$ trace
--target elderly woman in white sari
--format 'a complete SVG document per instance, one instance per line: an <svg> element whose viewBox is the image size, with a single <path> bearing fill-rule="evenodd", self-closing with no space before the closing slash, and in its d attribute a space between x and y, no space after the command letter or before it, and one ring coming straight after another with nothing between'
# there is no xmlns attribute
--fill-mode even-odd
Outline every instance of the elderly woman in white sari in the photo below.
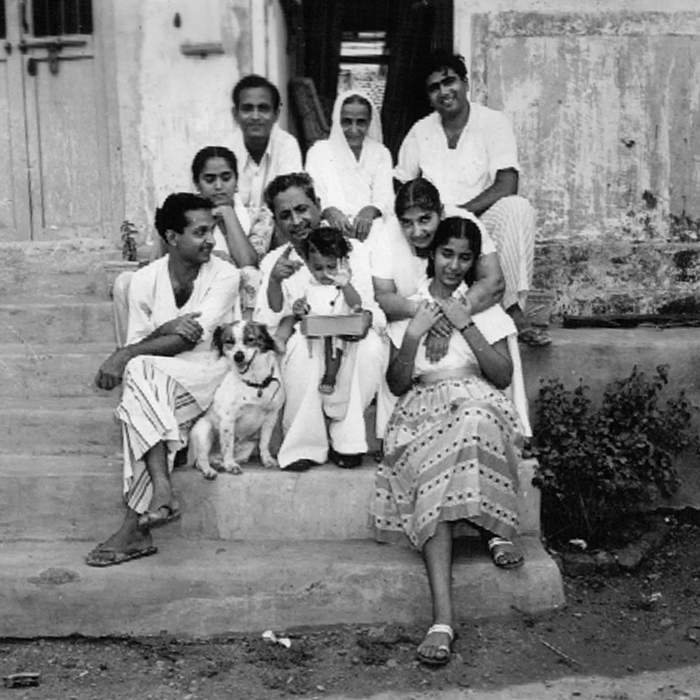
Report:
<svg viewBox="0 0 700 700"><path fill-rule="evenodd" d="M215 221L212 201L193 194L180 193L169 196L156 214L156 227L166 246L167 254L134 273L129 288L128 331L127 344L114 352L100 367L96 379L98 387L109 390L123 382L123 393L116 414L122 425L126 514L122 525L109 539L92 550L85 561L92 566L108 566L157 553L149 530L177 519L181 513L172 491L170 477L176 452L187 444L189 429L198 416L207 409L227 369L226 361L211 349L212 332L218 325L232 320L232 311L237 300L240 273L236 268L213 255Z"/></svg>
<svg viewBox="0 0 700 700"><path fill-rule="evenodd" d="M330 138L313 143L306 156L306 170L312 178L323 209L323 217L332 227L337 228L349 235L363 240L368 234L374 219L390 212L393 204L392 163L390 152L382 143L381 123L378 111L367 96L355 90L349 90L340 94L334 103Z"/></svg>

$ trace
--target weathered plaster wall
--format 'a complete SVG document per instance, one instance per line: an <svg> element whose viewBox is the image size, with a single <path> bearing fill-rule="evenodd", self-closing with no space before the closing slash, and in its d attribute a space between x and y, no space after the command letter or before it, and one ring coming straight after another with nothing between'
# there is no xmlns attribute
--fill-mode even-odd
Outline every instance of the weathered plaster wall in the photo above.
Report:
<svg viewBox="0 0 700 700"><path fill-rule="evenodd" d="M125 215L142 230L149 230L155 207L168 192L192 188L189 169L194 152L206 145L229 144L233 127L230 95L232 87L242 75L254 71L264 74L278 84L285 84L287 79L277 45L284 42L284 28L277 0L112 0L115 16L118 98L125 194ZM202 57L182 55L182 43L221 43L225 53Z"/></svg>
<svg viewBox="0 0 700 700"><path fill-rule="evenodd" d="M456 3L456 46L470 58L473 97L510 114L518 140L522 172L521 191L535 203L539 217L535 286L557 293L557 312L652 311L671 301L696 295L700 228L700 7L693 1L666 2L661 13L657 2L590 2L582 14L577 3L545 1L477 2Z"/></svg>

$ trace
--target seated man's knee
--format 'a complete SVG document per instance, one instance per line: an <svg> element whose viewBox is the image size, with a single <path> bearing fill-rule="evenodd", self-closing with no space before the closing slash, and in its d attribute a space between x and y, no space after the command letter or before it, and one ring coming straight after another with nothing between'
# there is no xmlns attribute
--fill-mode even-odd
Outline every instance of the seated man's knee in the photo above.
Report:
<svg viewBox="0 0 700 700"><path fill-rule="evenodd" d="M510 195L500 199L493 206L502 209L519 218L532 217L534 220L535 211L529 200L521 195Z"/></svg>

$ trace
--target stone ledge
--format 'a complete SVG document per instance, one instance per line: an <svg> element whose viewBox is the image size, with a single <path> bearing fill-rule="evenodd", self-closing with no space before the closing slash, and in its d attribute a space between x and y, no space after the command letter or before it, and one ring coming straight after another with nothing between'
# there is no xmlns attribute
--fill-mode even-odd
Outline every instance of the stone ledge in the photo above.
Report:
<svg viewBox="0 0 700 700"><path fill-rule="evenodd" d="M191 541L159 540L159 554L115 567L93 568L82 563L88 548L85 543L0 543L0 637L155 635L164 632L175 635L204 637L220 634L323 624L429 621L429 590L420 556L412 550L364 541L336 543L311 542L237 543L205 540ZM456 558L454 570L454 601L458 618L465 619L512 614L513 607L530 614L558 608L565 604L560 572L534 536L520 539L527 560L523 568L513 571L498 570L484 554ZM54 568L53 575L41 577L41 573Z"/></svg>
<svg viewBox="0 0 700 700"><path fill-rule="evenodd" d="M206 481L196 470L179 469L174 472L174 487L182 504L183 518L158 534L159 538L199 538L252 541L291 540L330 540L370 538L368 511L373 492L375 463L367 457L363 467L353 470L343 470L328 464L300 474L266 470L258 466L244 465L244 473L239 476L222 474L213 482ZM79 456L44 456L0 455L0 479L4 485L0 492L0 540L34 539L39 540L77 539L87 542L116 530L124 516L121 495L121 459L116 453L113 457ZM539 491L532 486L534 459L521 462L521 533L539 534Z"/></svg>

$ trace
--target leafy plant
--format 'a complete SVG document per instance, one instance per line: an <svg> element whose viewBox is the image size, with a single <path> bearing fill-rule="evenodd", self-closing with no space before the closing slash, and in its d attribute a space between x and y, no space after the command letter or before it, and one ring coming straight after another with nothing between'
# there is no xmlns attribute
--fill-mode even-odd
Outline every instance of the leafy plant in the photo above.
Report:
<svg viewBox="0 0 700 700"><path fill-rule="evenodd" d="M128 220L124 220L120 228L122 247L122 258L127 261L137 261L137 242L138 230L134 224Z"/></svg>
<svg viewBox="0 0 700 700"><path fill-rule="evenodd" d="M589 544L596 545L609 541L625 526L625 521L658 492L666 496L677 490L679 484L672 458L690 446L698 447L698 440L691 431L691 405L683 390L676 397L663 401L662 393L668 382L668 366L657 366L654 376L649 378L635 366L630 376L613 382L606 387L600 407L593 410L588 387L581 382L572 390L566 389L558 378L543 381L536 404L537 418L533 441L533 451L539 462L534 482L542 491L542 521L545 534L558 543L573 538L584 538Z"/></svg>

